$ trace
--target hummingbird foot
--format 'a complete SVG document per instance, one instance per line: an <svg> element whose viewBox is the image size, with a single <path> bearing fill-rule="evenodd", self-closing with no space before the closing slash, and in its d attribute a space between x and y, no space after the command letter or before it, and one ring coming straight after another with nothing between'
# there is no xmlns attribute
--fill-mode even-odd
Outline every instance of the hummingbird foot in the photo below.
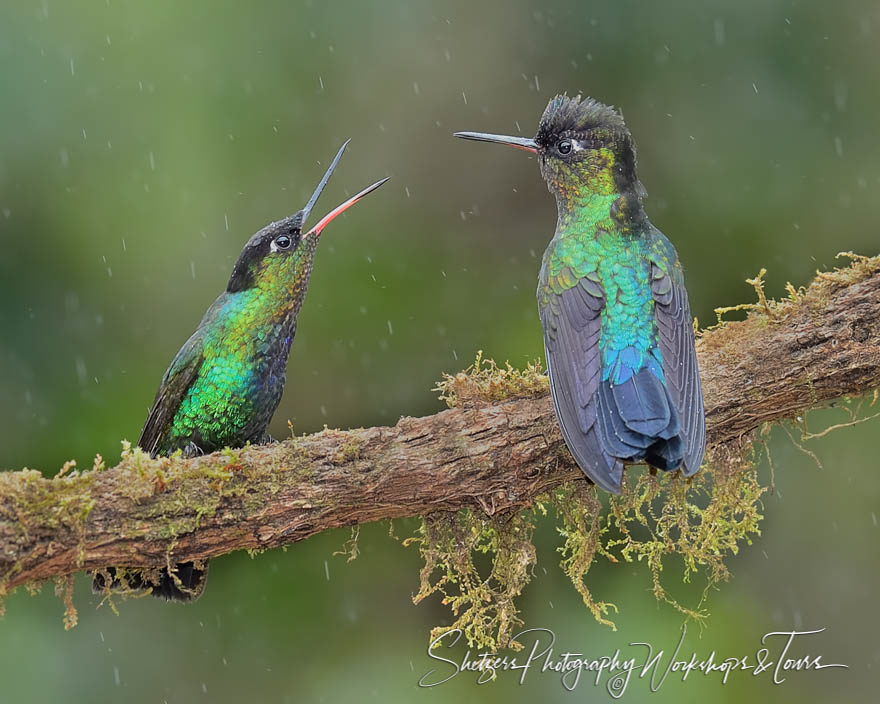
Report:
<svg viewBox="0 0 880 704"><path fill-rule="evenodd" d="M106 596L113 592L130 593L146 593L170 601L188 602L199 598L204 589L208 565L207 560L178 563L170 568L166 567L158 570L127 568L121 571L114 567L108 567L93 573L92 592Z"/></svg>
<svg viewBox="0 0 880 704"><path fill-rule="evenodd" d="M182 454L184 458L192 458L201 456L205 454L204 451L193 442L189 442L182 450Z"/></svg>

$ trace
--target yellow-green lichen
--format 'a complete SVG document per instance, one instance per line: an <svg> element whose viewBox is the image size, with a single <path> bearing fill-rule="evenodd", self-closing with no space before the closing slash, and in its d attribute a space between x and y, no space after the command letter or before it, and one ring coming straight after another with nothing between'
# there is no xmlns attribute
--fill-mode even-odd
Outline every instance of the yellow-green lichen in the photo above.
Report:
<svg viewBox="0 0 880 704"><path fill-rule="evenodd" d="M464 509L456 513L437 513L425 518L417 535L404 541L405 545L418 544L425 564L421 571L420 590L413 599L416 604L435 593L442 594L442 603L449 606L456 620L452 626L434 628L430 640L434 641L443 633L453 628L461 629L469 642L490 648L507 647L519 648L520 644L510 640L515 628L522 624L515 601L530 579L536 556L532 538L534 522L528 511L512 513L490 519L480 512ZM477 565L482 555L489 558L490 566L483 575Z"/></svg>
<svg viewBox="0 0 880 704"><path fill-rule="evenodd" d="M641 562L647 565L655 597L699 622L706 618L705 601L708 592L730 575L724 561L759 534L761 498L766 489L758 483L750 445L744 444L737 455L726 449L722 457L710 457L709 464L691 481L674 474L631 471L621 496L612 497L604 508L594 487L583 481L571 482L536 500L533 508L490 518L480 511L464 509L454 514L433 514L424 519L418 533L404 544L417 543L424 561L416 603L437 592L455 617L452 624L435 628L431 634L431 642L448 630L460 629L472 647L491 649L520 646L510 638L521 623L516 601L530 579L537 557L531 539L537 520L554 507L558 531L563 540L560 566L598 622L615 629L610 613L618 611L616 604L596 599L585 578L598 556L613 563ZM706 580L701 600L692 607L679 603L668 591L661 577L666 560L677 557L684 565L681 579L688 583L696 573Z"/></svg>
<svg viewBox="0 0 880 704"><path fill-rule="evenodd" d="M869 257L848 252L837 253L836 258L848 258L850 262L849 266L836 268L829 272L817 271L816 276L808 286L796 288L788 281L785 287L788 297L777 300L768 299L764 290L764 280L767 270L763 267L755 278L745 280L754 288L758 302L716 308L717 325L707 329L714 331L728 322L723 316L729 313L739 311L748 311L748 319L760 327L772 322L778 322L806 306L810 309L823 306L827 302L829 294L841 287L855 284L880 270L880 256Z"/></svg>
<svg viewBox="0 0 880 704"><path fill-rule="evenodd" d="M469 406L516 398L540 396L549 392L548 378L544 373L540 361L530 362L524 370L515 369L507 362L504 367L498 366L494 360L483 360L482 351L478 351L473 365L455 375L445 374L433 390L441 392L439 398L447 403L447 407Z"/></svg>

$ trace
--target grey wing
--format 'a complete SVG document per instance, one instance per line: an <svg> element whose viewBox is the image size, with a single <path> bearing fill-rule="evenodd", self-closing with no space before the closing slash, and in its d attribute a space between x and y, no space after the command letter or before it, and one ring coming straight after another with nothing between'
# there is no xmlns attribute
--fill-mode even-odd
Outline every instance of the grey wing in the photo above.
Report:
<svg viewBox="0 0 880 704"><path fill-rule="evenodd" d="M153 457L160 452L160 446L186 393L196 378L204 360L202 345L203 337L201 327L187 341L177 354L164 375L138 441L138 446Z"/></svg>
<svg viewBox="0 0 880 704"><path fill-rule="evenodd" d="M605 303L603 289L598 282L585 278L560 294L551 294L547 302L540 309L552 398L564 440L579 466L594 483L609 492L620 494L623 469L623 463L605 453L599 438L596 425L597 400L596 393L599 386L601 362L599 348L601 321L600 315Z"/></svg>
<svg viewBox="0 0 880 704"><path fill-rule="evenodd" d="M672 271L668 272L652 262L652 288L655 305L655 313L663 362L663 370L668 390L679 415L684 451L682 474L690 477L698 471L702 463L705 450L705 414L695 347L693 323L687 294L680 265L672 250Z"/></svg>

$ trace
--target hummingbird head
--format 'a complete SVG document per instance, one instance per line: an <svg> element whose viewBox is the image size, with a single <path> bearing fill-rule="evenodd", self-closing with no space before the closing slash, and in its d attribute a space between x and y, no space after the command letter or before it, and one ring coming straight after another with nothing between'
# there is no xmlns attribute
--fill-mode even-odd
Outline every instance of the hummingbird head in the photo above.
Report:
<svg viewBox="0 0 880 704"><path fill-rule="evenodd" d="M297 212L276 222L270 223L252 236L245 245L234 267L227 286L227 292L233 293L264 285L283 288L293 286L304 288L301 284L307 283L319 237L327 224L362 198L386 182L387 178L380 180L348 199L332 210L303 234L304 225L321 193L329 180L350 140L347 140L340 148L305 207Z"/></svg>
<svg viewBox="0 0 880 704"><path fill-rule="evenodd" d="M586 203L592 196L618 194L632 197L637 205L646 193L636 175L636 152L634 143L621 115L614 109L591 98L556 95L548 104L540 120L537 133L533 139L472 132L459 132L454 135L467 139L506 144L538 155L542 175L551 191L556 197L561 212Z"/></svg>

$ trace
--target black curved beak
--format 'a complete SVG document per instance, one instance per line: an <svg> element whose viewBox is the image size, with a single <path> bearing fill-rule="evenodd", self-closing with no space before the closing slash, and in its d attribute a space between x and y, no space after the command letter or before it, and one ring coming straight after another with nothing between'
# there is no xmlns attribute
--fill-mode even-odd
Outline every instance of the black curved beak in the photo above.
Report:
<svg viewBox="0 0 880 704"><path fill-rule="evenodd" d="M497 143L506 145L521 149L531 153L537 153L538 146L534 139L477 132L455 132L454 136L461 138L470 140Z"/></svg>
<svg viewBox="0 0 880 704"><path fill-rule="evenodd" d="M388 181L390 177L386 177L362 190L357 194L348 199L325 215L317 224L306 233L306 236L312 235L319 236L324 228L335 218L360 200L365 196L374 191Z"/></svg>

